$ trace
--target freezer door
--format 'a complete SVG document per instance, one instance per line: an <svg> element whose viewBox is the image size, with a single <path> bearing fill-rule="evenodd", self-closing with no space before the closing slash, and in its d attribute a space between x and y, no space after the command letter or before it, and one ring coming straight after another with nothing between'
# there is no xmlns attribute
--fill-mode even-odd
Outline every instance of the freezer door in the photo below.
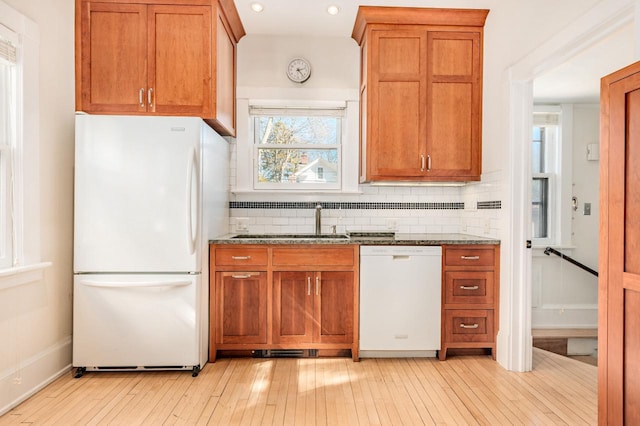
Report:
<svg viewBox="0 0 640 426"><path fill-rule="evenodd" d="M200 143L205 126L201 119L189 117L140 117L76 115L74 272L183 272L200 271L201 260L200 239L202 187L200 169Z"/></svg>
<svg viewBox="0 0 640 426"><path fill-rule="evenodd" d="M100 367L187 367L200 365L199 353L206 349L201 347L199 328L203 326L201 308L197 302L202 283L199 275L75 275L74 281L73 356L73 366L91 368Z"/></svg>

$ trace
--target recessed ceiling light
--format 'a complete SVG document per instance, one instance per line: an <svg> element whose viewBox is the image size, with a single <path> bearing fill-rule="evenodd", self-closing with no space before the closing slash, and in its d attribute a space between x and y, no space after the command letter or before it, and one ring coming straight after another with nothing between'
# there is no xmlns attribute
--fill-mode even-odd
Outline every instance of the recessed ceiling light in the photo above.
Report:
<svg viewBox="0 0 640 426"><path fill-rule="evenodd" d="M340 10L339 6L335 5L331 5L327 7L327 13L329 13L331 15L337 15L340 11Z"/></svg>
<svg viewBox="0 0 640 426"><path fill-rule="evenodd" d="M262 4L257 2L252 2L250 6L253 11L255 12L259 12L263 11L263 6Z"/></svg>

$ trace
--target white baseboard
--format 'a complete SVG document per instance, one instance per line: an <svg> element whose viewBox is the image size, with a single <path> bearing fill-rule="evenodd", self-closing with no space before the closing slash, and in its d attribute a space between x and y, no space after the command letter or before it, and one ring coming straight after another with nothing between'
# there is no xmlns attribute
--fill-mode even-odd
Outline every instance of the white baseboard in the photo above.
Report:
<svg viewBox="0 0 640 426"><path fill-rule="evenodd" d="M25 360L21 360L19 364L10 369L0 372L0 417L27 399L64 374L69 372L71 368L72 338L68 336L67 338Z"/></svg>

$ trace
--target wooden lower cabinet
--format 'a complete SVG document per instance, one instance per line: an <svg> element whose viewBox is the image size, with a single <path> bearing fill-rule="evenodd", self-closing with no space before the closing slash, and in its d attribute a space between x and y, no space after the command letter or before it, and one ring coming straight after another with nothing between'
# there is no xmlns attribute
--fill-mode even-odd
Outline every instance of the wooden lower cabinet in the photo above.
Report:
<svg viewBox="0 0 640 426"><path fill-rule="evenodd" d="M350 344L353 340L354 297L353 299L354 277L353 272L341 272L326 271L322 272L275 272L273 285L274 293L273 301L274 309L273 334L273 341L278 344L289 343L297 344L320 343L327 343Z"/></svg>
<svg viewBox="0 0 640 426"><path fill-rule="evenodd" d="M499 284L499 245L444 245L443 250L443 271L441 347L438 358L445 361L448 349L455 348L483 348L490 349L495 360L496 338L498 328Z"/></svg>
<svg viewBox="0 0 640 426"><path fill-rule="evenodd" d="M338 350L350 350L354 361L358 361L358 299L359 256L358 245L323 246L309 245L223 245L210 246L210 362L215 361L218 350L301 349Z"/></svg>
<svg viewBox="0 0 640 426"><path fill-rule="evenodd" d="M216 345L233 344L267 343L266 315L267 293L267 272L216 272L215 289L217 313L214 323L216 340Z"/></svg>

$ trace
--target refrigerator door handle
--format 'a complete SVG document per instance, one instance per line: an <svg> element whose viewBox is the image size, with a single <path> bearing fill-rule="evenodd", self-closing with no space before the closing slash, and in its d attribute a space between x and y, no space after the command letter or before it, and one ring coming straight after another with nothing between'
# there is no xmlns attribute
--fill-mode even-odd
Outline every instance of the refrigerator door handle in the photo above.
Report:
<svg viewBox="0 0 640 426"><path fill-rule="evenodd" d="M197 213L200 202L199 197L200 197L196 150L194 148L191 153L188 168L188 176L187 180L188 184L187 189L187 225L189 253L194 255L196 248L198 229L198 217L193 217L194 213ZM194 197L194 190L196 191L195 198ZM194 207L194 201L196 204Z"/></svg>
<svg viewBox="0 0 640 426"><path fill-rule="evenodd" d="M193 283L190 281L173 281L159 282L155 281L143 282L119 282L97 281L84 280L79 283L85 286L107 288L127 288L150 287L185 287Z"/></svg>

